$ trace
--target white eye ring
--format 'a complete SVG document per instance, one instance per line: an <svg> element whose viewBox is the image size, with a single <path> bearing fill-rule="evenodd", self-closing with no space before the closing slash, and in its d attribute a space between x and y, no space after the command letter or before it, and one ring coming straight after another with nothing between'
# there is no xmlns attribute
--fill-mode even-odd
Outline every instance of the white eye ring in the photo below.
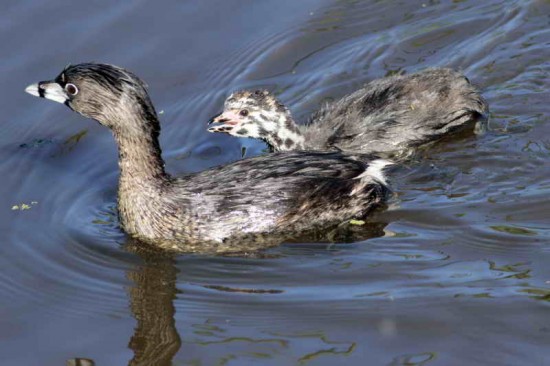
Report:
<svg viewBox="0 0 550 366"><path fill-rule="evenodd" d="M72 96L74 96L78 94L79 90L75 85L71 83L67 83L65 86L65 91Z"/></svg>

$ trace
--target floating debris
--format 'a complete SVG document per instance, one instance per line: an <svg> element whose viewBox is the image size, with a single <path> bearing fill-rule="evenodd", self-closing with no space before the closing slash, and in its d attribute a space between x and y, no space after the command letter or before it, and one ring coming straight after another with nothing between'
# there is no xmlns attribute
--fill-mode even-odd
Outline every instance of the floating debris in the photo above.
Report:
<svg viewBox="0 0 550 366"><path fill-rule="evenodd" d="M88 130L87 129L83 129L77 133L72 135L65 140L63 144L69 147L69 149L72 149L88 132Z"/></svg>
<svg viewBox="0 0 550 366"><path fill-rule="evenodd" d="M31 201L30 204L24 203L13 205L11 208L12 211L19 210L28 210L32 208L32 206L38 204L38 202L36 201Z"/></svg>

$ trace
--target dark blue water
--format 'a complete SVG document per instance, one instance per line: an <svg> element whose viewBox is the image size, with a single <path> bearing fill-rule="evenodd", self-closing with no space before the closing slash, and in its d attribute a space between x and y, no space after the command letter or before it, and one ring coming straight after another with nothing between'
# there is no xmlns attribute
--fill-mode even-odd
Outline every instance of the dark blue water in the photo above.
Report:
<svg viewBox="0 0 550 366"><path fill-rule="evenodd" d="M458 365L550 365L550 89L550 3L544 0L502 1L406 1L312 0L219 1L151 2L4 1L0 6L0 104L2 115L0 141L0 233L0 355L3 365L62 365L83 357L98 365ZM114 141L107 130L59 105L27 96L23 91L27 84L55 76L68 62L101 61L124 66L145 79L163 122L161 141L169 172L192 172L239 159L244 146L248 157L262 153L262 143L207 133L206 122L232 90L261 86L274 90L301 120L325 101L352 91L369 80L396 72L413 72L431 66L449 66L463 71L483 92L491 107L490 131L484 135L452 138L428 150L395 171L392 178L396 194L390 208L378 217L380 236L350 244L290 243L247 258L184 255L174 258L144 251L118 230L115 203L118 171Z"/></svg>

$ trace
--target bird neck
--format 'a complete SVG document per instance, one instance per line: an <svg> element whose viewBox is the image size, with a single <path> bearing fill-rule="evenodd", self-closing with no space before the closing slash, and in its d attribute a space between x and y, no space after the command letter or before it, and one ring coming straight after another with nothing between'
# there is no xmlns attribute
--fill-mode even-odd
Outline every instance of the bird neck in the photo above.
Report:
<svg viewBox="0 0 550 366"><path fill-rule="evenodd" d="M146 123L136 115L134 120L125 120L124 127L113 129L113 133L118 145L120 172L118 190L118 208L121 224L127 233L142 238L156 238L159 234L155 220L151 220L151 215L158 211L161 206L163 193L169 178L164 169L164 165L158 140L159 126L156 116Z"/></svg>
<svg viewBox="0 0 550 366"><path fill-rule="evenodd" d="M133 121L125 121L124 127L113 129L113 133L118 146L120 174L120 182L143 183L167 179L167 175L164 168L164 162L161 155L161 150L158 139L160 130L160 125L157 117L153 115L148 117L145 121L137 115Z"/></svg>
<svg viewBox="0 0 550 366"><path fill-rule="evenodd" d="M280 151L301 150L305 149L305 139L302 133L290 114L286 113L287 114L281 114L276 122L276 128L270 131L261 139L269 145L271 151Z"/></svg>

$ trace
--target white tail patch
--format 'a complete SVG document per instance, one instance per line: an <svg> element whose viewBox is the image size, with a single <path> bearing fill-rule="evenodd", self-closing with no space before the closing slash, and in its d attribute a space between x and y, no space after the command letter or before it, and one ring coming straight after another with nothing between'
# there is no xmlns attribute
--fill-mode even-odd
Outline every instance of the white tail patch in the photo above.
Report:
<svg viewBox="0 0 550 366"><path fill-rule="evenodd" d="M376 181L384 185L388 185L385 175L383 171L384 167L395 164L391 161L382 159L376 159L371 162L366 170L361 174L354 179L358 179L362 182L357 185L352 191L349 195L353 195L360 191L364 186L364 185L370 181Z"/></svg>
<svg viewBox="0 0 550 366"><path fill-rule="evenodd" d="M365 172L361 174L358 178L362 179L367 177L371 177L381 182L382 184L387 185L387 182L385 174L383 170L386 166L395 164L391 161L382 159L376 159L371 162Z"/></svg>

